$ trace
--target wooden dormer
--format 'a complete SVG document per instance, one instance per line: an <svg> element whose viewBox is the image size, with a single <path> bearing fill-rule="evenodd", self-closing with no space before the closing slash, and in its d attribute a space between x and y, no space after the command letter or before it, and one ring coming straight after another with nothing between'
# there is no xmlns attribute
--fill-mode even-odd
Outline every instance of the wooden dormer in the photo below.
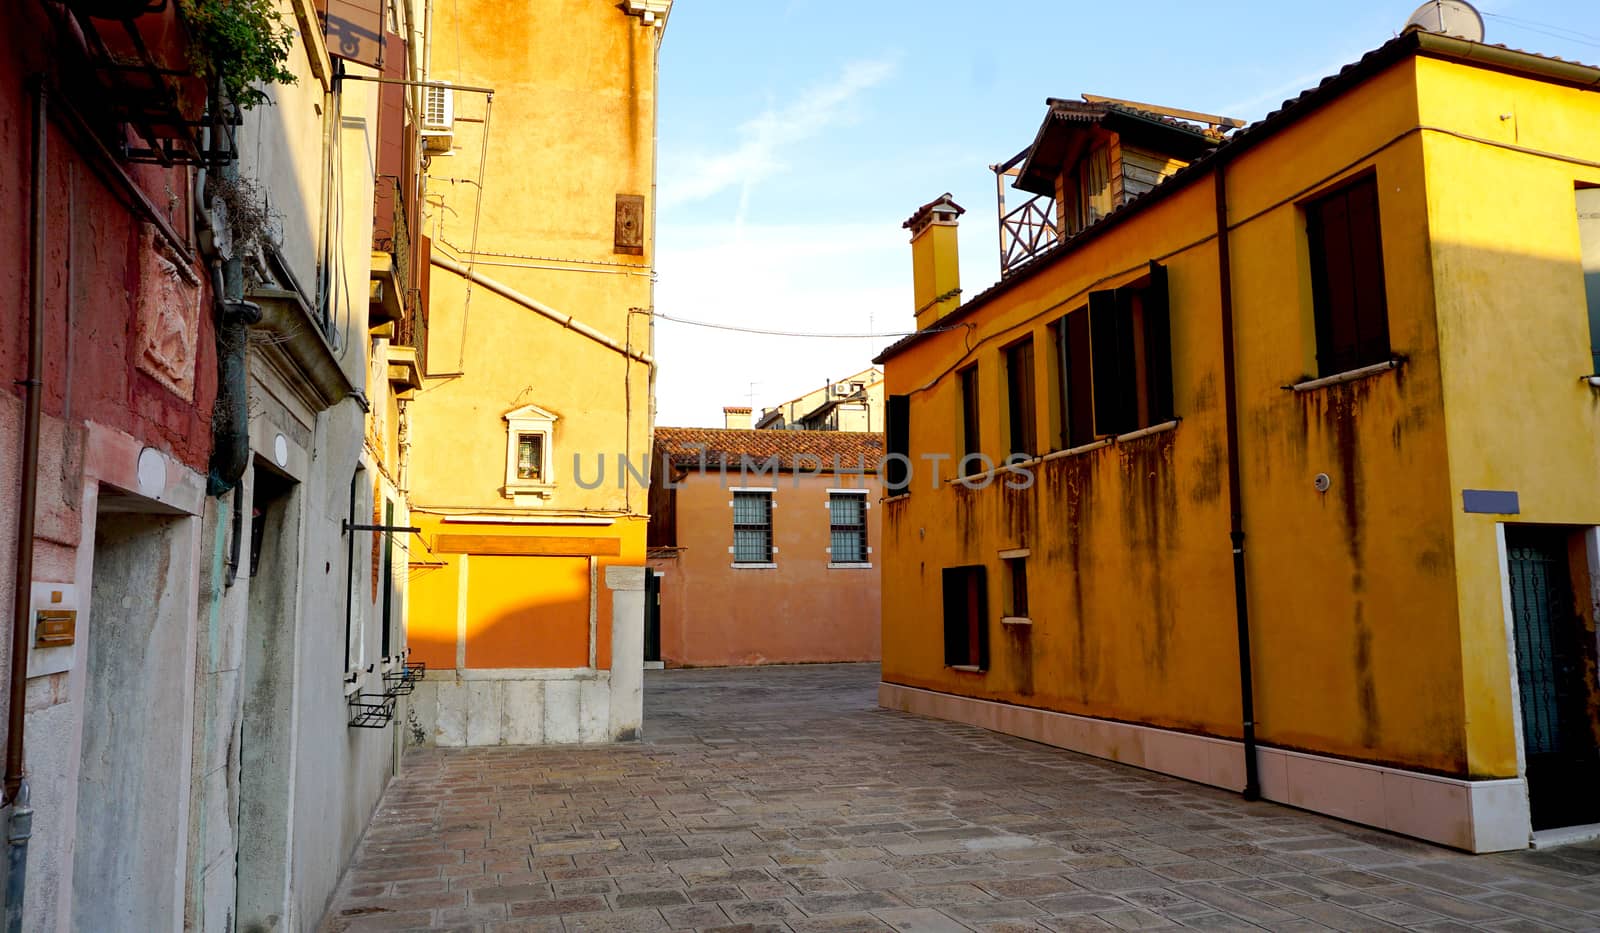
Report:
<svg viewBox="0 0 1600 933"><path fill-rule="evenodd" d="M1218 145L1227 131L1243 125L1242 120L1088 95L1082 100L1048 99L1049 110L1032 144L1008 162L996 166L1002 230L1002 271L1003 275L1058 242L1083 230ZM1005 206L1005 179L1013 178L1012 187L1037 196L1009 213Z"/></svg>

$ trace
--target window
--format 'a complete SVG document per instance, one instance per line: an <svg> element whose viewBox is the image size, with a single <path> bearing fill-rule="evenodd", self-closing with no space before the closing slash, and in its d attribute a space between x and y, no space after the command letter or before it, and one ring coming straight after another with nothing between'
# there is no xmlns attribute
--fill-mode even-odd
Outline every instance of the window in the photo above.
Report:
<svg viewBox="0 0 1600 933"><path fill-rule="evenodd" d="M970 456L981 452L980 437L978 369L975 364L958 372L961 395L962 419L962 449L964 455ZM964 457L961 467L962 476L977 471L978 458L974 457L969 460Z"/></svg>
<svg viewBox="0 0 1600 933"><path fill-rule="evenodd" d="M540 433L518 433L517 439L516 479L539 484L543 481L543 457L544 435Z"/></svg>
<svg viewBox="0 0 1600 933"><path fill-rule="evenodd" d="M514 500L547 499L555 490L552 444L557 416L536 406L528 405L502 416L507 425L507 446L505 483L501 495Z"/></svg>
<svg viewBox="0 0 1600 933"><path fill-rule="evenodd" d="M1589 326L1591 362L1590 374L1600 374L1600 187L1577 188L1575 194L1579 226L1581 262L1584 279Z"/></svg>
<svg viewBox="0 0 1600 933"><path fill-rule="evenodd" d="M1033 340L1029 338L1005 348L1007 381L1010 454L1031 457L1037 453L1035 418L1036 405L1035 396Z"/></svg>
<svg viewBox="0 0 1600 933"><path fill-rule="evenodd" d="M1166 268L1152 261L1147 275L1134 283L1112 290L1089 293L1089 318L1094 427L1098 435L1116 435L1171 421L1174 415L1167 277Z"/></svg>
<svg viewBox="0 0 1600 933"><path fill-rule="evenodd" d="M1309 249L1319 375L1327 376L1390 360L1390 352L1376 180L1372 174L1305 204Z"/></svg>
<svg viewBox="0 0 1600 933"><path fill-rule="evenodd" d="M1006 570L1008 602L1004 614L1007 618L1024 619L1029 618L1029 612L1026 555L1005 558L1003 562Z"/></svg>
<svg viewBox="0 0 1600 933"><path fill-rule="evenodd" d="M891 495L910 493L910 397L906 395L890 395L886 401L886 457L884 461L884 481Z"/></svg>
<svg viewBox="0 0 1600 933"><path fill-rule="evenodd" d="M866 563L869 559L866 516L867 502L864 490L860 492L830 492L828 502L831 541L829 551L830 563Z"/></svg>
<svg viewBox="0 0 1600 933"><path fill-rule="evenodd" d="M774 551L772 540L772 493L767 491L742 491L734 491L733 505L734 515L734 563L773 563Z"/></svg>
<svg viewBox="0 0 1600 933"><path fill-rule="evenodd" d="M1095 438L1091 359L1091 334L1088 308L1084 307L1058 320L1053 328L1056 344L1056 359L1059 377L1058 390L1058 449L1069 449L1093 442Z"/></svg>
<svg viewBox="0 0 1600 933"><path fill-rule="evenodd" d="M947 666L975 670L985 670L988 666L986 567L977 565L945 568L942 574L945 647L945 662Z"/></svg>

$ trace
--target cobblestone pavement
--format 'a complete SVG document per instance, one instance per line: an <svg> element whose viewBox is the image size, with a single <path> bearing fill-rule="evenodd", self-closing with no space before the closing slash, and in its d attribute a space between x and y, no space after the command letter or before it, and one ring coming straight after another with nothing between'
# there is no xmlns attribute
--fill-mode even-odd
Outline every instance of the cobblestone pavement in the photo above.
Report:
<svg viewBox="0 0 1600 933"><path fill-rule="evenodd" d="M1600 845L1473 857L1267 803L1246 804L1233 794L967 727L875 708L876 665L653 672L647 681L647 741L623 747L415 750L384 799L326 921L326 931L425 929L504 931L991 931L1191 928L1252 929L1600 930Z"/></svg>

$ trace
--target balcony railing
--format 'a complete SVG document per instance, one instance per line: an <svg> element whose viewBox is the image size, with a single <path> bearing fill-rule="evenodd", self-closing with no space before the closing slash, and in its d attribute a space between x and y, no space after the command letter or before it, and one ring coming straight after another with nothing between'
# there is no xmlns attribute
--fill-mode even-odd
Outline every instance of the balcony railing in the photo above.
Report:
<svg viewBox="0 0 1600 933"><path fill-rule="evenodd" d="M1009 275L1014 269L1054 246L1060 239L1056 221L1054 199L1045 195L1038 195L1003 216L1001 220L1001 276Z"/></svg>

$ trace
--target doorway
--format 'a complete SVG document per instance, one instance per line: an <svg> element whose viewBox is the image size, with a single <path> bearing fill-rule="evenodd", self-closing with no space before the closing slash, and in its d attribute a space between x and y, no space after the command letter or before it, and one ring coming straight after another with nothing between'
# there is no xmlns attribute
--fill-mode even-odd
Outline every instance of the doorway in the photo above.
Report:
<svg viewBox="0 0 1600 933"><path fill-rule="evenodd" d="M250 552L247 565L249 593L245 637L238 815L236 930L247 931L282 929L287 920L290 893L293 706L293 677L296 670L300 525L295 482L258 459L252 472L250 498Z"/></svg>
<svg viewBox="0 0 1600 933"><path fill-rule="evenodd" d="M151 930L167 928L182 915L193 699L193 633L195 582L192 563L194 518L155 511L164 506L105 486L100 492L94 535L75 840L72 868L72 928L83 930Z"/></svg>
<svg viewBox="0 0 1600 933"><path fill-rule="evenodd" d="M1534 831L1600 822L1600 745L1595 718L1596 700L1600 697L1595 678L1595 637L1590 616L1578 602L1574 579L1587 579L1587 556L1582 536L1560 527L1508 526L1506 530L1507 560L1527 784Z"/></svg>

